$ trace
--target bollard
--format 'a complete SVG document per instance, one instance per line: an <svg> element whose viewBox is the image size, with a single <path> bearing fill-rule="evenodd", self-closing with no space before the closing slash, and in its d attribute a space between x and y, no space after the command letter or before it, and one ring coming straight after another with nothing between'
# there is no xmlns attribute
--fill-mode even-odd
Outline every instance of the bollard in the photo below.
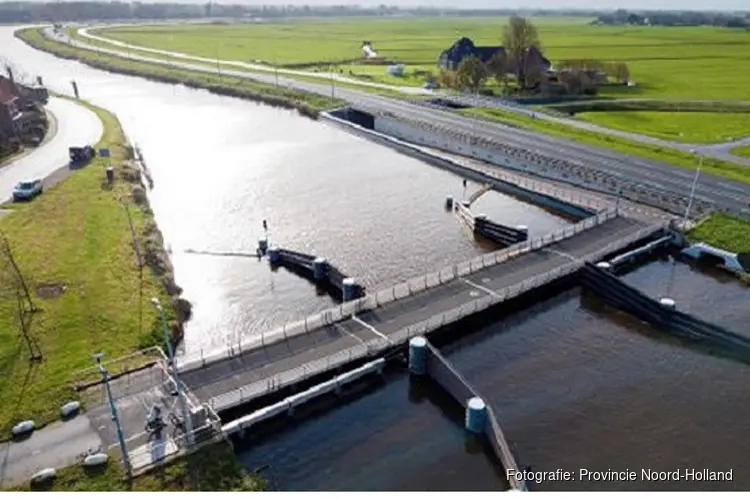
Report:
<svg viewBox="0 0 750 500"><path fill-rule="evenodd" d="M268 252L267 253L269 260L270 263L275 264L280 260L280 253L279 248L275 246L272 246L268 248Z"/></svg>
<svg viewBox="0 0 750 500"><path fill-rule="evenodd" d="M322 280L326 277L327 271L327 260L321 257L316 257L312 264L313 276L315 280Z"/></svg>
<svg viewBox="0 0 750 500"><path fill-rule="evenodd" d="M113 184L115 179L114 176L114 168L112 167L107 167L105 171L108 184Z"/></svg>
<svg viewBox="0 0 750 500"><path fill-rule="evenodd" d="M266 237L260 237L258 241L258 250L259 250L261 254L265 254L268 248L268 241Z"/></svg>
<svg viewBox="0 0 750 500"><path fill-rule="evenodd" d="M451 196L447 196L445 201L445 205L446 209L452 209L453 207L453 197Z"/></svg>
<svg viewBox="0 0 750 500"><path fill-rule="evenodd" d="M343 291L343 299L346 303L346 301L356 300L359 296L359 287L355 279L350 277L346 277L348 278L343 279Z"/></svg>
<svg viewBox="0 0 750 500"><path fill-rule="evenodd" d="M409 343L409 372L415 375L425 375L427 371L427 354L428 356L427 342L426 337L418 336L411 339Z"/></svg>
<svg viewBox="0 0 750 500"><path fill-rule="evenodd" d="M676 304L674 300L670 298L661 298L659 302L662 307L666 309L673 310L677 309L676 308Z"/></svg>
<svg viewBox="0 0 750 500"><path fill-rule="evenodd" d="M478 434L483 433L485 429L486 413L486 406L483 400L477 397L473 397L468 400L465 417L465 428L470 432Z"/></svg>
<svg viewBox="0 0 750 500"><path fill-rule="evenodd" d="M605 261L601 261L596 264L596 267L604 271L610 272L611 268L611 264L610 263Z"/></svg>

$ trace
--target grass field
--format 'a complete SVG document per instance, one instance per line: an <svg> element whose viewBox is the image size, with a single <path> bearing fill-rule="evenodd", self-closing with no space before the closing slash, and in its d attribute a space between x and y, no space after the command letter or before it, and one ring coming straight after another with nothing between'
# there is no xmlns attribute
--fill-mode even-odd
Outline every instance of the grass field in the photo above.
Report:
<svg viewBox="0 0 750 500"><path fill-rule="evenodd" d="M170 303L159 278L146 271L143 285L146 307L139 300L140 279L127 216L120 199L128 203L132 184L119 180L112 191L104 188L104 160L96 159L93 163L77 172L30 203L14 209L12 213L0 219L0 230L7 237L19 266L33 293L37 285L63 283L68 288L61 296L54 298L33 298L40 311L33 315L29 333L38 343L44 356L41 362L29 362L29 353L20 333L15 288L4 257L0 263L0 373L0 434L7 437L9 428L19 421L30 418L41 424L58 419L60 405L74 398L69 382L72 372L92 366L91 354L102 350L111 358L130 353L144 345L153 345L158 325L155 311L147 305L148 297L157 296ZM119 124L111 114L99 109L95 110L104 123L104 135L99 145L112 150L112 164L119 174L126 152ZM152 215L131 203L130 210L140 242L145 244L143 230ZM143 321L141 325L139 313L143 305Z"/></svg>
<svg viewBox="0 0 750 500"><path fill-rule="evenodd" d="M35 488L56 491L262 491L265 485L262 479L255 475L245 473L239 464L230 445L224 441L204 447L191 455L177 459L170 463L137 477L131 482L124 481L124 470L119 463L110 462L106 467L95 472L86 472L81 465L75 465L58 471L58 476L53 483L43 488ZM15 488L19 490L30 490L29 485L25 484Z"/></svg>
<svg viewBox="0 0 750 500"><path fill-rule="evenodd" d="M659 111L635 111L601 112L587 112L575 114L578 118L611 128L640 133L669 140L695 144L728 142L741 137L750 136L750 113L673 112Z"/></svg>
<svg viewBox="0 0 750 500"><path fill-rule="evenodd" d="M750 251L750 222L737 218L721 214L717 214L712 216L700 224L690 232L689 236L692 241L702 241L717 247L725 249L732 252L745 252Z"/></svg>
<svg viewBox="0 0 750 500"><path fill-rule="evenodd" d="M315 21L306 20L271 23L221 25L121 27L102 30L107 36L141 45L212 57L283 64L353 59L360 56L360 43L368 39L379 54L421 69L435 69L440 52L447 47L459 36L470 36L478 45L499 45L507 18L491 18L332 19ZM747 84L747 76L750 72L750 31L706 27L640 27L590 26L586 18L561 18L542 17L534 18L545 53L553 62L565 59L585 58L627 62L636 87L605 89L604 94L646 97L693 99L750 99L750 88Z"/></svg>
<svg viewBox="0 0 750 500"><path fill-rule="evenodd" d="M549 122L497 109L472 108L459 111L460 113L501 122L506 124L555 136L568 138L579 142L616 150L628 155L643 157L666 162L683 168L694 169L697 163L696 156L681 151L649 145L612 136L585 131L568 126ZM742 165L727 162L711 158L704 158L703 171L715 175L750 184L750 169Z"/></svg>
<svg viewBox="0 0 750 500"><path fill-rule="evenodd" d="M749 157L750 157L750 146L739 146L741 147L732 148L731 153L738 156Z"/></svg>

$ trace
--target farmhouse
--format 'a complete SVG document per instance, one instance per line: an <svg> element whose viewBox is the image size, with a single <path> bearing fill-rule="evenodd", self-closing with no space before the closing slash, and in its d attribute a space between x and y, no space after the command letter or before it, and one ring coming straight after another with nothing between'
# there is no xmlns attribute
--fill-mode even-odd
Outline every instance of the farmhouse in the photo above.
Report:
<svg viewBox="0 0 750 500"><path fill-rule="evenodd" d="M471 56L475 56L484 63L489 62L495 54L507 52L504 47L483 47L475 46L472 40L466 37L463 37L458 40L449 48L443 51L440 56L438 64L441 69L455 71L464 59ZM537 62L539 71L546 71L550 69L551 65L550 61L543 57L540 51L535 48L530 48L526 53L525 60L532 60ZM508 70L509 73L516 73L515 68L511 66Z"/></svg>

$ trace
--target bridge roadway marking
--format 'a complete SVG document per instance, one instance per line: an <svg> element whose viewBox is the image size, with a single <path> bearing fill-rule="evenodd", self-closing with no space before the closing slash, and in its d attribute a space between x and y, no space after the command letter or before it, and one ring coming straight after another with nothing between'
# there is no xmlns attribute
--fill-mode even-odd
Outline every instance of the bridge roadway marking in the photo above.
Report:
<svg viewBox="0 0 750 500"><path fill-rule="evenodd" d="M374 327L356 316L355 314L352 314L351 318L355 321L371 331L380 337L385 340L390 344L391 342L389 338L385 335L380 332Z"/></svg>
<svg viewBox="0 0 750 500"><path fill-rule="evenodd" d="M496 297L497 297L501 296L493 290L483 286L475 283L465 278L461 278L461 281L486 293Z"/></svg>
<svg viewBox="0 0 750 500"><path fill-rule="evenodd" d="M542 248L542 252L543 251L557 255L568 258L572 261L577 261L581 259L567 253L547 248Z"/></svg>

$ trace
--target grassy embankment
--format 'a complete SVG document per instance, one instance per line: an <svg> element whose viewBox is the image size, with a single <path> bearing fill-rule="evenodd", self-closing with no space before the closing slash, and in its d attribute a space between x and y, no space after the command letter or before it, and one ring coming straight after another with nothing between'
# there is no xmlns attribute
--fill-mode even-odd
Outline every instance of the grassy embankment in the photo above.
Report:
<svg viewBox="0 0 750 500"><path fill-rule="evenodd" d="M138 179L138 172L129 160L129 150L117 119L107 111L82 103L97 113L104 126L104 134L97 146L110 148L116 179L113 189L106 187L103 160L97 159L84 168L75 172L32 202L16 206L12 213L0 219L0 229L11 245L14 257L33 292L40 284L63 284L68 287L60 296L53 298L32 298L40 311L33 314L28 331L41 350L43 361L32 363L20 332L15 287L4 258L0 274L0 372L0 432L3 437L9 435L9 426L30 417L40 426L58 418L60 405L76 397L70 383L72 372L92 366L92 353L104 352L112 359L146 346L158 345L162 339L160 324L153 308L148 305L149 298L156 295L167 305L171 299L167 290L174 286L162 242ZM194 490L263 489L263 483L257 477L245 475L228 443L217 443L135 479L132 484L124 481L122 467L114 462L93 475L77 465L61 470L51 488L59 490ZM129 207L136 234L136 242L148 265L141 281L125 206Z"/></svg>
<svg viewBox="0 0 750 500"><path fill-rule="evenodd" d="M223 441L203 447L191 455L181 457L163 466L136 477L130 482L124 480L124 470L120 464L112 462L102 469L93 472L87 471L79 464L58 471L58 476L51 484L33 488L55 491L263 491L266 483L256 475L246 473L239 464L231 446L228 442ZM31 490L29 483L15 487L16 490Z"/></svg>
<svg viewBox="0 0 750 500"><path fill-rule="evenodd" d="M130 55L139 56L170 62L186 63L204 68L212 72L216 70L217 66L215 62L198 61L136 49L125 49L104 41L96 40L82 36L75 27L67 27L65 32L71 39L104 49L125 52ZM297 81L302 81L327 85L331 85L330 72L332 67L320 67L320 75L285 75L283 71L276 73L271 66L258 67L249 69L225 60L219 67L265 74L270 76L276 74L282 83L285 77L290 77ZM335 80L334 84L335 88L348 88L362 90L366 90L371 93L392 97L401 98L404 94L397 89L383 88L367 85L367 80L360 83L347 81ZM345 77L350 78L351 76L343 71L340 67L334 67L334 71ZM169 47L161 47L163 51Z"/></svg>
<svg viewBox="0 0 750 500"><path fill-rule="evenodd" d="M737 218L722 214L718 214L710 217L700 224L690 232L689 237L692 241L703 241L711 245L733 252L746 252L750 251L750 222Z"/></svg>
<svg viewBox="0 0 750 500"><path fill-rule="evenodd" d="M729 151L734 155L746 157L750 157L750 146L742 146L734 148Z"/></svg>
<svg viewBox="0 0 750 500"><path fill-rule="evenodd" d="M114 189L107 189L104 184L104 160L97 159L30 203L15 206L13 212L0 219L0 230L6 237L39 311L29 317L28 335L38 344L44 359L40 362L30 362L28 349L20 328L15 281L4 257L0 269L0 398L0 436L6 437L12 424L30 418L43 425L58 418L60 405L76 397L70 383L72 372L92 366L91 354L102 350L112 359L158 343L162 337L155 311L147 305L149 297L158 296L168 305L172 299L167 290L176 291L161 238L138 181L137 170L127 162L128 151L118 122L114 116L100 109L92 108L104 123L104 135L98 145L110 147L117 178ZM141 282L125 205L129 207L139 246L147 266ZM42 298L34 295L38 285L63 285L68 288L58 297ZM141 284L144 300L140 300Z"/></svg>
<svg viewBox="0 0 750 500"><path fill-rule="evenodd" d="M76 48L45 38L37 28L28 28L16 32L16 36L33 47L53 54L59 57L78 60L88 65L99 69L141 77L167 83L180 84L197 88L203 88L217 94L253 100L274 106L296 109L303 115L315 118L320 111L342 105L340 101L326 97L240 78L179 69L158 64L134 61L104 54L91 50Z"/></svg>
<svg viewBox="0 0 750 500"><path fill-rule="evenodd" d="M618 138L605 134L601 134L580 130L569 126L546 122L540 119L536 119L497 109L468 109L459 111L460 113L487 119L499 121L506 124L555 136L563 137L591 145L613 149L625 154L662 161L685 168L692 169L696 167L696 156L672 149L649 145ZM750 169L744 166L711 158L704 158L703 172L750 184Z"/></svg>

